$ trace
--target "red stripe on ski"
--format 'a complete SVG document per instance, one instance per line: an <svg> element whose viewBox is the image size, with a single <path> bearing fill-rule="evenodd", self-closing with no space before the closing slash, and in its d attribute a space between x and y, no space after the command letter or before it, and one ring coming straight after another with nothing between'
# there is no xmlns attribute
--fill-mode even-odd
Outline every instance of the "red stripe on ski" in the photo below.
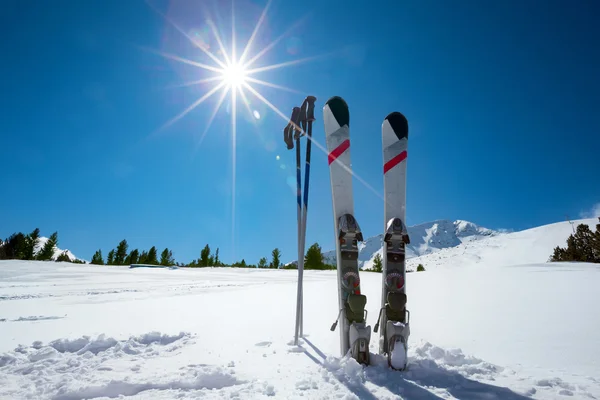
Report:
<svg viewBox="0 0 600 400"><path fill-rule="evenodd" d="M384 174L388 172L391 169L407 158L407 151L405 150L384 164Z"/></svg>
<svg viewBox="0 0 600 400"><path fill-rule="evenodd" d="M349 139L347 139L343 142L340 145L328 154L328 161L329 165L334 161L343 153L350 147L350 143Z"/></svg>

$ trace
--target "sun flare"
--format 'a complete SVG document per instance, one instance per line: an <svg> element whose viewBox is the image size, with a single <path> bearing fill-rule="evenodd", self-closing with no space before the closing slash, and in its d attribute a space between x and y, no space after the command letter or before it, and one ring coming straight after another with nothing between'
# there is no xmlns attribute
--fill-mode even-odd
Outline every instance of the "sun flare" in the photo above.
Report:
<svg viewBox="0 0 600 400"><path fill-rule="evenodd" d="M221 77L222 81L229 87L235 89L242 86L246 83L247 79L247 73L246 68L242 65L238 63L232 63L223 69Z"/></svg>

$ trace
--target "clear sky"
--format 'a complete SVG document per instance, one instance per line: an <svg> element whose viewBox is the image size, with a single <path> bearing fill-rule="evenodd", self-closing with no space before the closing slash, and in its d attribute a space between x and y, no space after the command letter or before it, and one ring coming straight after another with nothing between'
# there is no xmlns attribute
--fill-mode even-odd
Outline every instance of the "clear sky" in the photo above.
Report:
<svg viewBox="0 0 600 400"><path fill-rule="evenodd" d="M194 44L198 44L220 60L224 59L207 20L213 19L228 55L232 47L232 3L220 1L63 0L59 2L12 0L2 2L0 48L0 188L0 237L40 227L42 235L59 232L59 245L88 260L99 247L105 255L124 238L132 248L171 247L178 262L197 258L204 244L220 248L221 260L254 263L279 246L285 262L296 259L295 152L286 150L281 133L287 121L245 88L251 115L238 93L235 108L228 94L199 145L220 95L219 91L174 123L166 124L217 85L219 81L180 87L184 83L215 76L215 72L168 58L168 54L213 67L219 65ZM247 62L276 40L251 68L305 60L254 73L253 77L297 92L249 82L273 106L286 115L309 94L318 97L314 138L324 145L322 106L330 96L341 95L350 104L353 171L377 192L382 193L381 122L390 111L402 111L409 121L407 224L411 225L438 219L465 219L486 227L518 230L580 216L600 201L600 46L599 2L581 0L568 4L563 1L389 1L307 0L302 2L272 1L246 57ZM314 145L306 246L318 241L325 251L332 248L334 236L327 156ZM384 223L382 199L355 180L355 214L366 236L380 234ZM237 58L242 52L267 3L263 0L234 0ZM232 151L232 111L236 108L235 157Z"/></svg>

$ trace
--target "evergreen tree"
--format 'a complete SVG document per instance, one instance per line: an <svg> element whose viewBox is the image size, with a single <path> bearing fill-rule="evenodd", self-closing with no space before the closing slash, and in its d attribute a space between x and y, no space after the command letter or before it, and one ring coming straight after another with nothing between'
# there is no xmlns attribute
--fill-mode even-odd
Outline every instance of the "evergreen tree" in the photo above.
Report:
<svg viewBox="0 0 600 400"><path fill-rule="evenodd" d="M219 259L219 248L217 248L215 253L214 264L216 267L220 266L221 263Z"/></svg>
<svg viewBox="0 0 600 400"><path fill-rule="evenodd" d="M382 258L380 253L377 253L373 261L373 265L372 270L375 272L382 272Z"/></svg>
<svg viewBox="0 0 600 400"><path fill-rule="evenodd" d="M200 259L200 263L199 261L200 266L205 267L209 266L210 248L208 244L207 243L203 249L202 248Z"/></svg>
<svg viewBox="0 0 600 400"><path fill-rule="evenodd" d="M152 246L149 251L147 257L146 263L148 264L155 265L159 265L159 263L157 257L157 251L155 246Z"/></svg>
<svg viewBox="0 0 600 400"><path fill-rule="evenodd" d="M417 272L421 272L425 271L425 269L423 265L424 264L418 264L417 268Z"/></svg>
<svg viewBox="0 0 600 400"><path fill-rule="evenodd" d="M258 268L268 268L268 262L266 257L262 257L259 261L258 264Z"/></svg>
<svg viewBox="0 0 600 400"><path fill-rule="evenodd" d="M272 252L272 260L270 266L272 268L277 269L279 268L281 264L280 261L281 253L279 249L277 248L275 248Z"/></svg>
<svg viewBox="0 0 600 400"><path fill-rule="evenodd" d="M114 264L117 265L125 265L125 259L127 255L128 248L128 244L126 240L122 240L118 245L114 256Z"/></svg>
<svg viewBox="0 0 600 400"><path fill-rule="evenodd" d="M38 260L47 261L54 259L54 253L56 249L58 243L57 232L54 232L50 237L38 254L37 257Z"/></svg>
<svg viewBox="0 0 600 400"><path fill-rule="evenodd" d="M315 243L310 246L306 253L304 261L304 269L312 269L319 270L324 269L323 257L319 243Z"/></svg>
<svg viewBox="0 0 600 400"><path fill-rule="evenodd" d="M148 256L148 254L144 249L140 255L139 254L138 263L141 264L147 264Z"/></svg>
<svg viewBox="0 0 600 400"><path fill-rule="evenodd" d="M26 242L26 238L24 234L19 232L20 233L13 233L4 243L2 247L2 251L4 259L23 259L25 252L27 243Z"/></svg>
<svg viewBox="0 0 600 400"><path fill-rule="evenodd" d="M56 262L71 262L71 260L67 253L66 249L65 251L61 252L59 256L56 258Z"/></svg>
<svg viewBox="0 0 600 400"><path fill-rule="evenodd" d="M139 252L137 249L133 249L127 257L125 261L125 263L126 265L137 264L139 259Z"/></svg>
<svg viewBox="0 0 600 400"><path fill-rule="evenodd" d="M550 257L550 261L575 261L600 263L600 223L596 227L596 232L592 232L587 224L581 224L577 226L575 233L570 235L567 239L567 244L566 248L555 247L552 256Z"/></svg>
<svg viewBox="0 0 600 400"><path fill-rule="evenodd" d="M107 259L107 265L114 265L115 251L113 248L108 254Z"/></svg>
<svg viewBox="0 0 600 400"><path fill-rule="evenodd" d="M175 264L173 259L172 252L172 251L167 248L165 248L161 254L161 256L160 265L167 266L171 266Z"/></svg>
<svg viewBox="0 0 600 400"><path fill-rule="evenodd" d="M26 238L26 243L23 256L23 259L28 260L32 260L35 258L34 255L35 248L38 243L39 239L39 235L40 231L39 228L35 228Z"/></svg>
<svg viewBox="0 0 600 400"><path fill-rule="evenodd" d="M91 261L91 264L100 265L104 265L103 257L102 255L101 248L94 253L94 254Z"/></svg>

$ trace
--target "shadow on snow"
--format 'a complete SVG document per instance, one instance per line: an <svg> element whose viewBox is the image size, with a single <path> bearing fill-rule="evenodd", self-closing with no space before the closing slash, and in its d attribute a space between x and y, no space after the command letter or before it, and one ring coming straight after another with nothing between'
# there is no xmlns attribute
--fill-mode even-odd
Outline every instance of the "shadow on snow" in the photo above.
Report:
<svg viewBox="0 0 600 400"><path fill-rule="evenodd" d="M514 392L508 388L496 386L467 378L458 372L449 370L439 365L433 360L412 360L409 364L409 368L407 372L394 371L388 368L386 359L380 355L371 353L371 366L364 368L364 376L365 380L375 385L386 388L393 393L407 399L415 398L429 400L443 399L425 388L442 390L459 399L486 400L500 399L507 400L524 400L532 398ZM378 399L363 382L357 381L341 374L336 374L326 363L327 355L308 339L304 336L302 340L318 355L316 356L300 345L304 354L317 364L328 370L344 385L352 392L361 399Z"/></svg>

